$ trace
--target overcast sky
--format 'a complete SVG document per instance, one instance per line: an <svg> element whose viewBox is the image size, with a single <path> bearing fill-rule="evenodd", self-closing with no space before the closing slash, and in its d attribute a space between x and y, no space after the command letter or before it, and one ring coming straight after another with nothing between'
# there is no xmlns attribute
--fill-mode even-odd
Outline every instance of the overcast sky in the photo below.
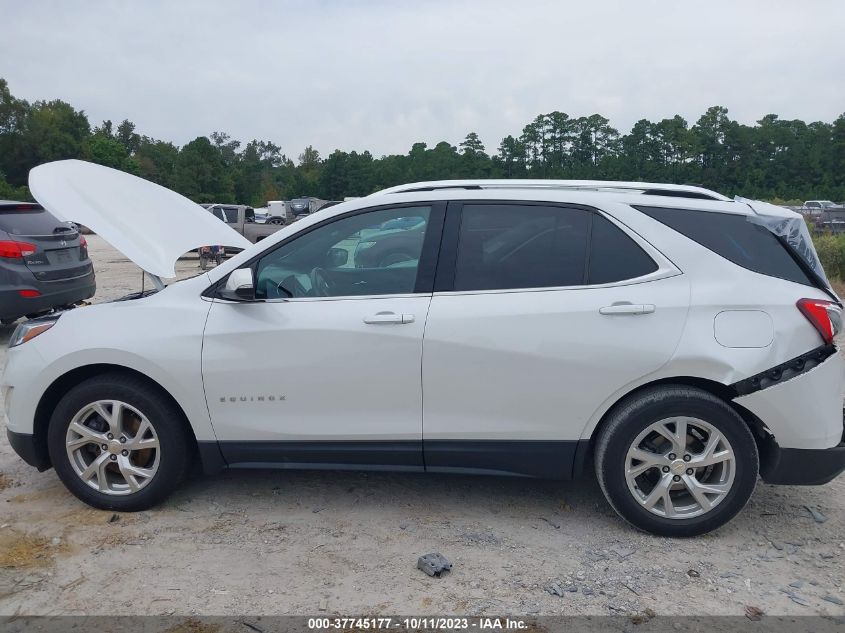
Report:
<svg viewBox="0 0 845 633"><path fill-rule="evenodd" d="M180 144L218 129L246 142L253 138L272 140L294 158L310 143L324 155L335 148L373 151L376 155L407 152L414 141L459 143L469 131L477 131L491 153L505 134L516 134L538 114L559 110L574 116L602 113L623 133L639 118L658 119L680 113L692 123L711 105L725 105L734 119L750 124L769 112L788 118L831 121L845 111L845 1L704 0L584 0L579 2L431 0L194 1L0 0L0 76L7 78L14 95L31 100L60 98L87 112L92 125L129 118L141 133Z"/></svg>

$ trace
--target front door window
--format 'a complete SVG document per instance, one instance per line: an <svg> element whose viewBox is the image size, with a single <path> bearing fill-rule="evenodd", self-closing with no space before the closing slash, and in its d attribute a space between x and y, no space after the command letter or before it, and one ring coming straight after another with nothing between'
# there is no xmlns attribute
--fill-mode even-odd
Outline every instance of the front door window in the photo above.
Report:
<svg viewBox="0 0 845 633"><path fill-rule="evenodd" d="M266 299L282 299L409 294L414 292L424 237L428 227L431 208L426 206L371 211L339 219L310 231L277 248L260 259L256 271L256 297Z"/></svg>

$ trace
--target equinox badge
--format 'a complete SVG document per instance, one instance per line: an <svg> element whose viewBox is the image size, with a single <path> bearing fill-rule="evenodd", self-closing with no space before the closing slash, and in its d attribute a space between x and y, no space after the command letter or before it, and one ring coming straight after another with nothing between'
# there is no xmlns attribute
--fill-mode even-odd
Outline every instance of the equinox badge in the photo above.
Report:
<svg viewBox="0 0 845 633"><path fill-rule="evenodd" d="M268 402L285 401L285 395L269 395L267 396L259 395L257 396L238 396L220 397L220 402L223 403L229 402L233 403L240 402Z"/></svg>

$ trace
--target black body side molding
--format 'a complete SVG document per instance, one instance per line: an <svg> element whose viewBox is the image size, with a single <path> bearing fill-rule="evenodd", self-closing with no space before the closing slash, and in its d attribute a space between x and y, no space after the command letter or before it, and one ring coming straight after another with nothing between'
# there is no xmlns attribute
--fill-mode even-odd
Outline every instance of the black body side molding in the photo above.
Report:
<svg viewBox="0 0 845 633"><path fill-rule="evenodd" d="M567 480L580 475L589 452L589 441L455 440L405 441L239 441L199 442L199 450L204 472L213 473L225 468L256 468L403 471L501 475Z"/></svg>

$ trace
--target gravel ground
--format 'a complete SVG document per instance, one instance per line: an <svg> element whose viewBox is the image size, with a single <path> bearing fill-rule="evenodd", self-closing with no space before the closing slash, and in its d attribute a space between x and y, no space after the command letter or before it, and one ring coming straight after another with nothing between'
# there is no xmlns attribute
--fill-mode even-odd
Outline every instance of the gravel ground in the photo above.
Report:
<svg viewBox="0 0 845 633"><path fill-rule="evenodd" d="M115 514L90 509L66 492L52 470L39 474L16 457L3 436L0 440L0 615L129 614L229 615L234 614L632 614L650 609L658 614L739 615L754 606L768 614L845 615L845 476L823 487L774 487L760 483L749 506L732 523L714 534L683 541L649 536L627 527L611 511L592 476L573 482L430 475L260 471L235 471L191 481L160 508L136 514ZM89 237L98 280L97 301L108 300L140 288L141 272L96 236ZM418 555L439 550L455 564L452 573L437 580L415 569ZM179 263L180 277L196 273L198 261L188 258ZM1 328L0 366L11 328Z"/></svg>

